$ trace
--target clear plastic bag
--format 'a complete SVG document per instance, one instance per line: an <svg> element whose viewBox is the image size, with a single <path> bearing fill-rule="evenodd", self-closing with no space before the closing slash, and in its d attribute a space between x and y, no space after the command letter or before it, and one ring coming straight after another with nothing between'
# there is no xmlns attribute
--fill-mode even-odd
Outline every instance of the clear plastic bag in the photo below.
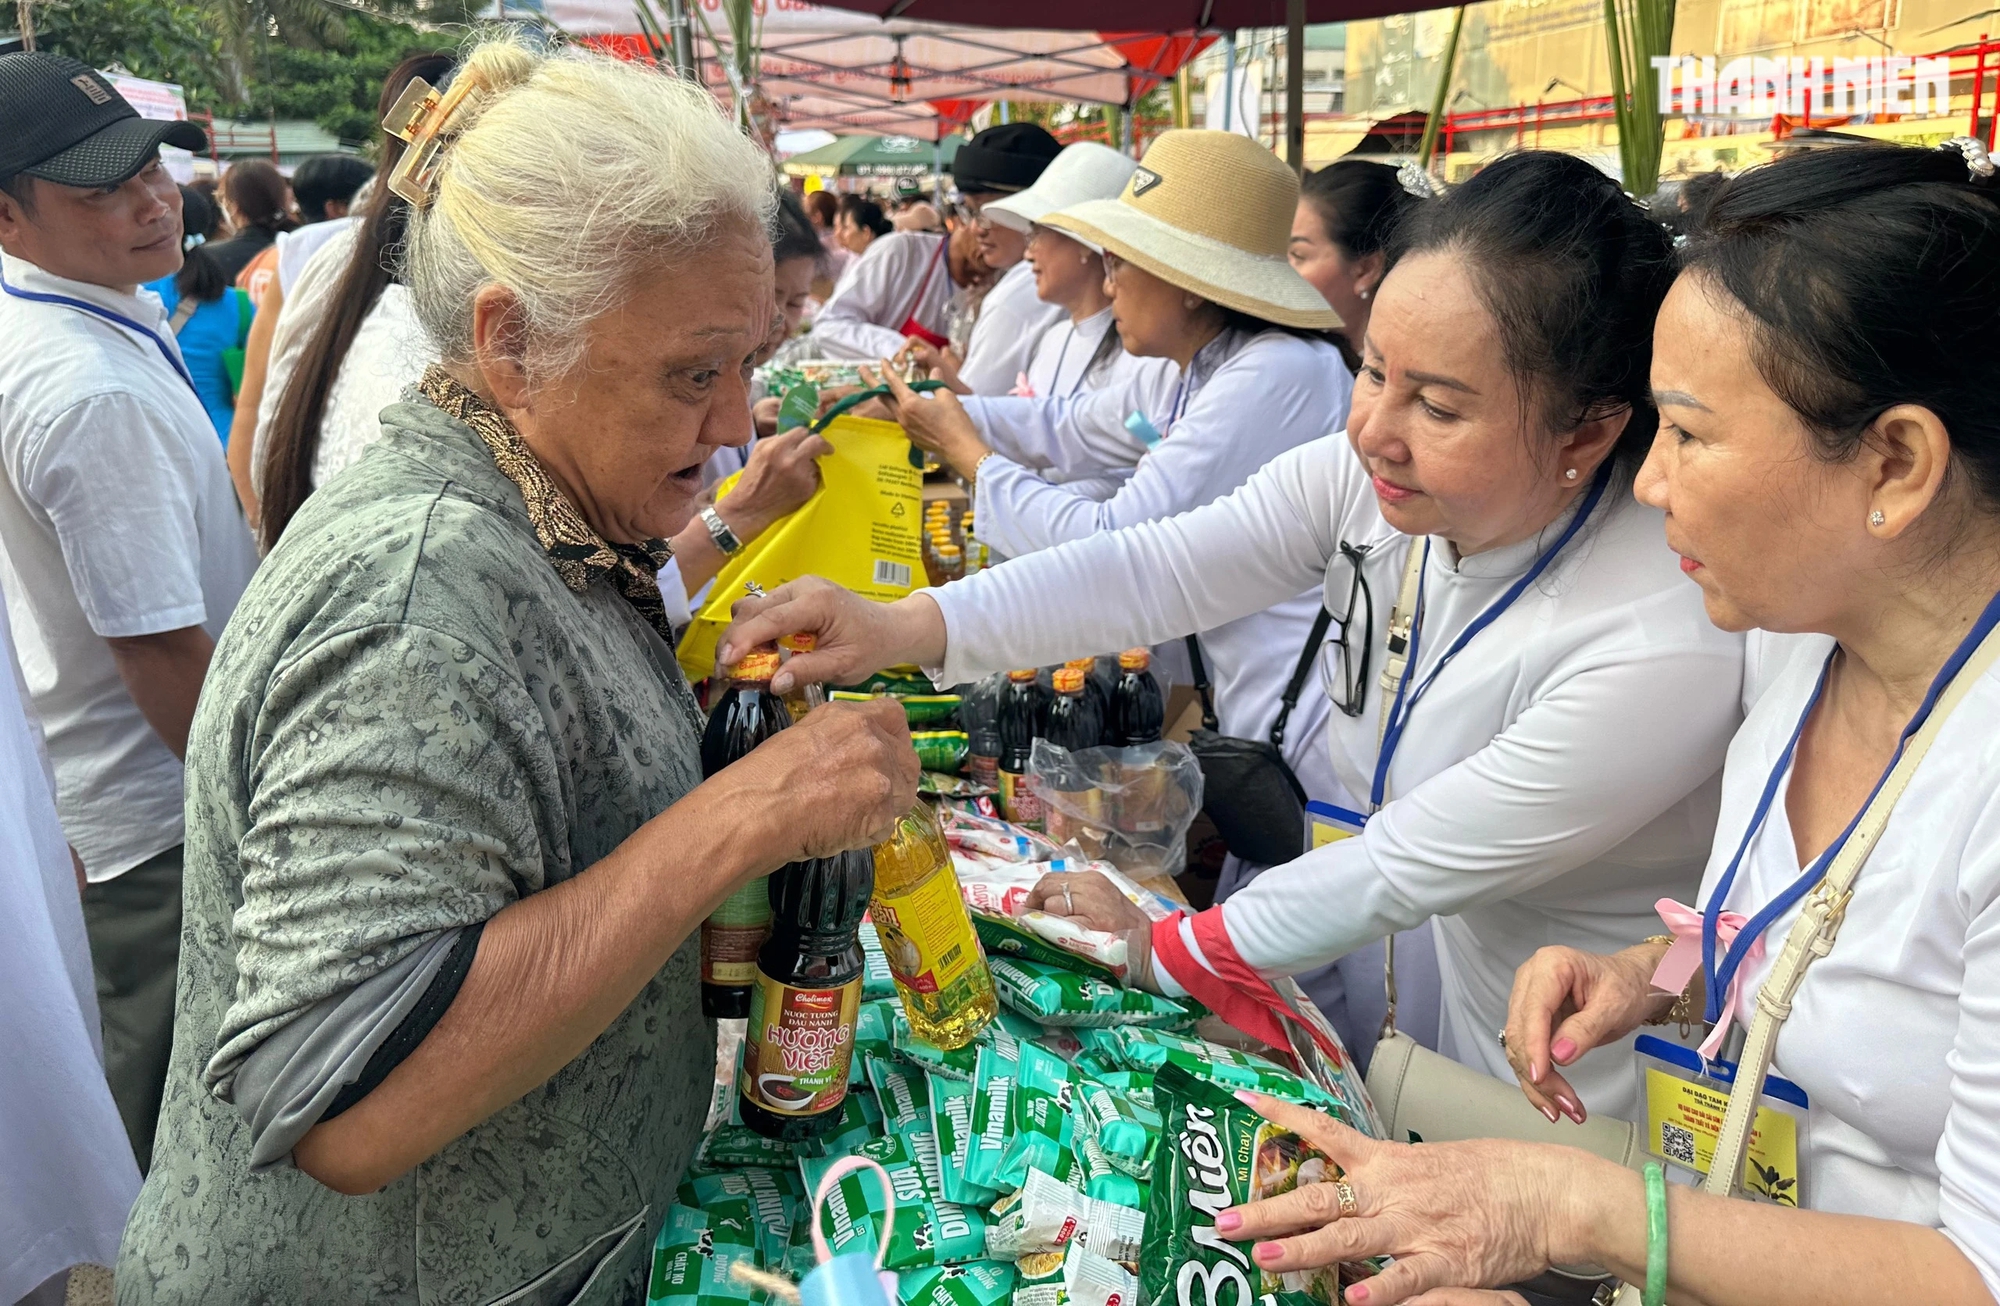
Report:
<svg viewBox="0 0 2000 1306"><path fill-rule="evenodd" d="M1203 779L1198 761L1184 744L1162 741L1125 748L1101 747L1072 752L1038 738L1034 743L1028 771L1047 811L1048 836L1057 843L1074 841L1087 857L1108 861L1132 877L1174 876L1184 868L1186 834L1202 807Z"/></svg>

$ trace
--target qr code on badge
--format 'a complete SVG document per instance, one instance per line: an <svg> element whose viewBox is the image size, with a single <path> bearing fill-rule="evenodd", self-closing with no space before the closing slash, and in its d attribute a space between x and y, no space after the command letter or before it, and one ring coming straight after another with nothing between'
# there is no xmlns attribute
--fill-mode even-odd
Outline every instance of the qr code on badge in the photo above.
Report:
<svg viewBox="0 0 2000 1306"><path fill-rule="evenodd" d="M1696 1166L1695 1136L1688 1129L1668 1121L1662 1121L1660 1125L1661 1154L1665 1159L1691 1167Z"/></svg>

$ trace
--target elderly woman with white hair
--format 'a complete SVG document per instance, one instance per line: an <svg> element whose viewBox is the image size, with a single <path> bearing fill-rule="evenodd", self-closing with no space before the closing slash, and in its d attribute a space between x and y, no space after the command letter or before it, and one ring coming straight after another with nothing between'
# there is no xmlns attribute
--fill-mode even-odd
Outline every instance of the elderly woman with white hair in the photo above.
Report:
<svg viewBox="0 0 2000 1306"><path fill-rule="evenodd" d="M773 305L767 166L697 87L578 50L543 56L503 40L479 46L415 132L444 142L433 164L395 179L416 192L407 263L415 308L442 355L408 400L384 411L384 438L303 504L219 642L189 743L186 927L169 1082L153 1167L121 1247L117 1295L124 1304L218 1300L641 1303L650 1248L705 1119L715 1048L698 1006L696 925L740 884L791 861L869 844L915 801L916 761L895 705L828 706L704 782L697 752L702 722L676 661L654 574L699 503L702 464L718 447L747 441L749 362L767 337Z"/></svg>

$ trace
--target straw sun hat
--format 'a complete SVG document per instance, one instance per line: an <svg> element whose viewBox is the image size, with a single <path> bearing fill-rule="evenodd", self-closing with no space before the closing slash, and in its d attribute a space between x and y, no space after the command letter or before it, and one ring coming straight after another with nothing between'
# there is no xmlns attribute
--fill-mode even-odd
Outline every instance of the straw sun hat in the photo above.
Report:
<svg viewBox="0 0 2000 1306"><path fill-rule="evenodd" d="M1325 329L1343 325L1322 296L1291 267L1285 255L1300 191L1295 174L1266 149L1243 135L1207 130L1172 130L1153 141L1118 199L1085 201L1035 220L1099 247L1180 288L1231 309L1284 326Z"/></svg>

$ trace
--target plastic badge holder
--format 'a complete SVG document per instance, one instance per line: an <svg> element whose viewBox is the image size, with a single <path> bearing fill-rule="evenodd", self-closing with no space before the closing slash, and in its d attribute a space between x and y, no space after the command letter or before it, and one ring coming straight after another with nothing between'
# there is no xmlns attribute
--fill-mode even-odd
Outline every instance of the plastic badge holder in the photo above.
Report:
<svg viewBox="0 0 2000 1306"><path fill-rule="evenodd" d="M1736 1065L1726 1061L1707 1061L1697 1052L1649 1034L1635 1040L1639 1086L1644 1108L1645 1146L1662 1163L1670 1180L1698 1186L1707 1175L1734 1080ZM1794 1208L1806 1205L1804 1178L1798 1159L1807 1150L1809 1101L1803 1088L1775 1075L1766 1075L1739 1184L1743 1197Z"/></svg>
<svg viewBox="0 0 2000 1306"><path fill-rule="evenodd" d="M825 1172L814 1194L808 1217L817 1265L799 1284L801 1306L897 1306L897 1275L881 1268L894 1230L896 1203L890 1178L882 1166L869 1158L850 1156L839 1160ZM844 1175L863 1168L873 1170L884 1191L886 1205L880 1243L872 1260L864 1254L834 1255L826 1242L819 1211Z"/></svg>

